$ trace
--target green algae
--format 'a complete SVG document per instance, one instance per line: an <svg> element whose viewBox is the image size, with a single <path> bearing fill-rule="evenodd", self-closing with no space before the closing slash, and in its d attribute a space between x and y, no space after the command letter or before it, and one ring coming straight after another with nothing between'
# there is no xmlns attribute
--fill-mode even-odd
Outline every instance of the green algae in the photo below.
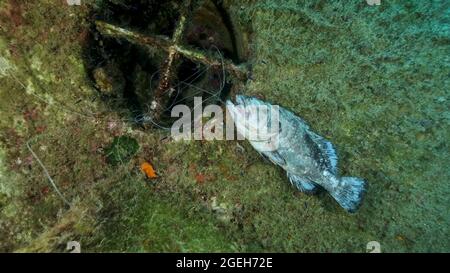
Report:
<svg viewBox="0 0 450 273"><path fill-rule="evenodd" d="M113 141L110 146L106 150L106 157L109 163L113 165L121 164L126 163L137 153L139 149L139 145L137 141L133 138L128 136L121 136L119 137L115 137Z"/></svg>

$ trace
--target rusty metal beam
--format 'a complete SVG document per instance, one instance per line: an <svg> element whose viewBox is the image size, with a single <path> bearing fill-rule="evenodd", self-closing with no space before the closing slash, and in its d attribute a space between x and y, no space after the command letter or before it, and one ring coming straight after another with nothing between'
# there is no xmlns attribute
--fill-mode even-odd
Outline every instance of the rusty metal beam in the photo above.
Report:
<svg viewBox="0 0 450 273"><path fill-rule="evenodd" d="M96 21L96 24L98 31L105 35L116 38L125 39L131 42L146 47L153 48L159 48L169 53L171 46L179 54L188 59L195 62L201 63L208 66L219 67L223 64L226 71L240 79L246 79L248 70L245 66L235 64L229 60L223 59L223 60L211 54L197 50L191 47L183 45L173 45L172 41L168 38L163 36L149 35L145 35L135 32L101 21Z"/></svg>

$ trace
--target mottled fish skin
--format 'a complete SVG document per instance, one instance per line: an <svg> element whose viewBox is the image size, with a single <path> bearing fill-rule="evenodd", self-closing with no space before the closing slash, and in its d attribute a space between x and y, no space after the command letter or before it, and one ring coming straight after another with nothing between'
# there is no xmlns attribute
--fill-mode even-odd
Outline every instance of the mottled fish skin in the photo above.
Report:
<svg viewBox="0 0 450 273"><path fill-rule="evenodd" d="M249 140L252 146L261 154L266 157L272 162L285 170L290 181L294 185L301 191L308 193L314 193L320 188L327 190L342 207L350 212L355 212L361 204L362 198L365 192L365 181L361 179L352 177L339 177L337 169L337 156L333 145L328 141L310 130L309 126L299 117L287 109L278 106L279 112L279 132L277 138L276 150L269 150L265 142ZM248 128L241 122L245 119L256 115L249 110L244 112L241 110L238 111L236 106L263 105L267 107L273 107L273 105L253 97L237 95L235 104L227 100L227 108L234 120L238 132L244 135Z"/></svg>

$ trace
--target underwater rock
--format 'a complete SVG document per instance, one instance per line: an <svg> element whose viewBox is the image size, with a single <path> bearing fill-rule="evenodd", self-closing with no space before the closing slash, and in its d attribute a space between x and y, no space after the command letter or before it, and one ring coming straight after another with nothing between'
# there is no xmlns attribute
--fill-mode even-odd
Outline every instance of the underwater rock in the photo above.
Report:
<svg viewBox="0 0 450 273"><path fill-rule="evenodd" d="M0 56L0 78L8 75L9 72L14 68L12 64L6 59L5 58Z"/></svg>
<svg viewBox="0 0 450 273"><path fill-rule="evenodd" d="M96 88L103 94L101 95L113 96L118 94L122 94L124 92L125 84L125 80L123 74L115 65L111 64L111 63L105 66L97 68L93 71L93 76L95 83Z"/></svg>

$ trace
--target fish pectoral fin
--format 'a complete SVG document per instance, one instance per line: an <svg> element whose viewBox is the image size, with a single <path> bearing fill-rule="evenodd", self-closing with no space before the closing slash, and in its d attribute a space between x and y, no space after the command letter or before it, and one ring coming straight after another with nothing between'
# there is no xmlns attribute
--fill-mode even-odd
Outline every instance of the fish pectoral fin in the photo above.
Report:
<svg viewBox="0 0 450 273"><path fill-rule="evenodd" d="M319 185L311 181L306 178L302 177L290 173L286 173L291 183L292 184L299 190L307 194L312 194L316 193L319 189Z"/></svg>
<svg viewBox="0 0 450 273"><path fill-rule="evenodd" d="M338 157L336 151L331 142L325 141L324 139L323 149L324 151L327 155L329 159L331 167L331 172L336 175L337 175L337 165Z"/></svg>
<svg viewBox="0 0 450 273"><path fill-rule="evenodd" d="M286 165L286 162L284 158L276 151L266 151L268 152L264 152L264 155L271 161L275 164L276 164L282 167Z"/></svg>

